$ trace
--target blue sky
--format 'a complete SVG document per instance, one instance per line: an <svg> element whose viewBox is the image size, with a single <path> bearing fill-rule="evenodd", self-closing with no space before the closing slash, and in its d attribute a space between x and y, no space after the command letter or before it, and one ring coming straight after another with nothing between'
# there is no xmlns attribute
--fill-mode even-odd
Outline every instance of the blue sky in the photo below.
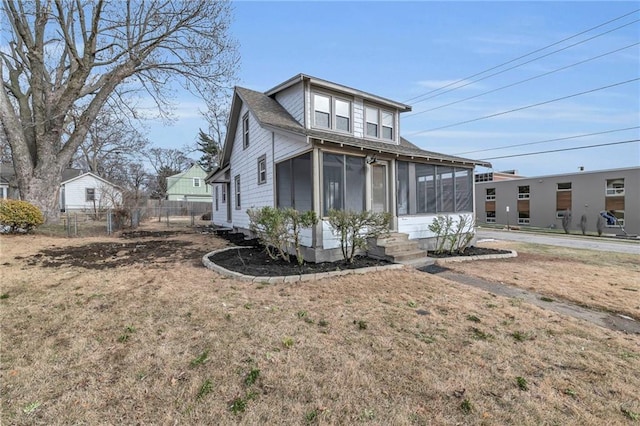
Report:
<svg viewBox="0 0 640 426"><path fill-rule="evenodd" d="M637 2L259 2L234 2L234 21L232 31L240 46L241 61L238 85L256 90L264 91L301 72L412 105L414 111L401 115L401 134L423 149L479 159L640 139L640 27L638 11L628 16L474 78L468 77L527 54L639 9ZM525 176L575 172L581 166L590 171L640 165L640 144L635 142L595 148L491 160L495 170L515 169ZM198 115L199 104L196 99L180 96L176 108L177 122L171 128L152 124L150 134L153 145L178 148L194 141L199 127L206 128L206 124ZM595 133L602 134L511 148L503 147ZM505 114L499 113L561 98L569 98ZM415 98L460 79L465 81L429 95ZM474 81L526 61L531 62L480 81ZM589 94L571 96L592 90ZM494 118L478 119L496 114Z"/></svg>

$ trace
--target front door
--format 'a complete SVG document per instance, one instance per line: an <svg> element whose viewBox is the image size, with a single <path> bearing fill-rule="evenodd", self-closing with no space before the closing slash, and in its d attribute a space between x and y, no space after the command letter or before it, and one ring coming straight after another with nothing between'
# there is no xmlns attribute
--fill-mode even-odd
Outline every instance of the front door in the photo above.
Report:
<svg viewBox="0 0 640 426"><path fill-rule="evenodd" d="M376 162L371 165L371 210L377 213L384 212L388 212L388 201L387 168L388 166L386 162Z"/></svg>

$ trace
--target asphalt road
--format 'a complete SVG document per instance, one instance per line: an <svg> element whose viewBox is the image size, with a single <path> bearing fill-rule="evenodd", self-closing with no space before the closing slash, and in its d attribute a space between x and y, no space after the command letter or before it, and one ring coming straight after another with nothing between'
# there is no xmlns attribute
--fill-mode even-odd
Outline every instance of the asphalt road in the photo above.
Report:
<svg viewBox="0 0 640 426"><path fill-rule="evenodd" d="M478 239L490 239L523 242L550 245L573 248L595 250L605 252L615 252L631 254L640 254L640 240L634 241L617 241L607 238L586 237L566 235L556 235L538 234L529 232L477 229L477 235Z"/></svg>

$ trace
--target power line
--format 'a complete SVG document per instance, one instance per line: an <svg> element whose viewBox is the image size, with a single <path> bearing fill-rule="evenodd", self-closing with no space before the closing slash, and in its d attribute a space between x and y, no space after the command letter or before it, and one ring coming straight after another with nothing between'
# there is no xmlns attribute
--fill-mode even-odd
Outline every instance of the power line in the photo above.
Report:
<svg viewBox="0 0 640 426"><path fill-rule="evenodd" d="M483 149L452 154L453 155L462 155L474 153L505 149L517 147L526 146L545 143L559 141L567 140L585 137L605 134L618 132L636 129L640 128L640 126L631 127L611 130L586 134L577 135L559 138L550 139L532 142L510 145L500 147Z"/></svg>
<svg viewBox="0 0 640 426"><path fill-rule="evenodd" d="M407 103L411 101L441 90L486 73L519 60L557 45L572 39L596 29L607 25L640 11L639 8L628 13L578 33L571 36L525 54L513 59L482 71L435 89L421 95L415 96L403 102Z"/></svg>
<svg viewBox="0 0 640 426"><path fill-rule="evenodd" d="M493 114L459 122L447 125L420 131L409 133L408 136L412 136L425 133L452 127L494 117L531 108L575 97L618 86L640 80L640 78L635 78L626 81L620 82L605 86L557 98L542 102L521 107Z"/></svg>
<svg viewBox="0 0 640 426"><path fill-rule="evenodd" d="M485 158L481 161L509 158L526 156L542 154L559 152L585 149L597 147L616 145L623 144L631 143L640 141L640 139L632 139L634 140L621 141L599 144L577 147L552 150L535 152L530 153L518 154L504 156Z"/></svg>
<svg viewBox="0 0 640 426"><path fill-rule="evenodd" d="M439 96L475 83L506 72L538 60L552 55L559 52L563 51L592 40L596 38L640 21L640 19L631 22L586 39L564 47L513 66L478 79L469 81L466 83L435 94L415 102L413 105Z"/></svg>
<svg viewBox="0 0 640 426"><path fill-rule="evenodd" d="M630 45L590 58L538 75L504 86L485 92L459 100L418 112L412 113L405 116L407 118L422 114L428 112L436 110L486 95L508 88L539 78L579 65L583 64L590 61L595 60L614 53L639 45L640 41Z"/></svg>

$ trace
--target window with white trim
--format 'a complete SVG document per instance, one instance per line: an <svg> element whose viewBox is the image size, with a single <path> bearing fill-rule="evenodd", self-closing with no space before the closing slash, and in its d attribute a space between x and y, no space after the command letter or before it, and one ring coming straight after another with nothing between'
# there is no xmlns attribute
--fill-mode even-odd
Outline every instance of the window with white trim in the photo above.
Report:
<svg viewBox="0 0 640 426"><path fill-rule="evenodd" d="M488 223L496 223L496 212L494 211L486 211L486 217L485 222Z"/></svg>
<svg viewBox="0 0 640 426"><path fill-rule="evenodd" d="M258 158L257 168L258 182L256 182L260 185L263 184L267 182L267 168L266 155L262 155L262 156Z"/></svg>
<svg viewBox="0 0 640 426"><path fill-rule="evenodd" d="M606 196L621 196L625 194L625 186L623 177L618 179L608 179L606 182Z"/></svg>
<svg viewBox="0 0 640 426"><path fill-rule="evenodd" d="M568 183L557 183L557 191L571 191L572 189L572 183L570 182L566 182Z"/></svg>
<svg viewBox="0 0 640 426"><path fill-rule="evenodd" d="M530 223L530 213L527 211L519 211L518 214L518 224L525 225L531 224Z"/></svg>
<svg viewBox="0 0 640 426"><path fill-rule="evenodd" d="M85 188L85 201L88 202L92 202L96 201L95 192L95 188Z"/></svg>
<svg viewBox="0 0 640 426"><path fill-rule="evenodd" d="M529 199L530 197L530 189L529 185L525 185L527 186L518 186L518 199Z"/></svg>
<svg viewBox="0 0 640 426"><path fill-rule="evenodd" d="M313 93L313 126L318 128L331 129L343 132L351 132L351 101L328 94Z"/></svg>
<svg viewBox="0 0 640 426"><path fill-rule="evenodd" d="M199 178L193 178L193 187L200 187L201 185L201 179Z"/></svg>
<svg viewBox="0 0 640 426"><path fill-rule="evenodd" d="M494 188L486 188L486 201L491 201L496 199L496 189Z"/></svg>
<svg viewBox="0 0 640 426"><path fill-rule="evenodd" d="M234 179L235 199L235 209L240 211L241 207L241 186L240 175L236 175Z"/></svg>
<svg viewBox="0 0 640 426"><path fill-rule="evenodd" d="M394 112L371 106L365 106L365 132L368 137L390 140L395 140L395 116Z"/></svg>
<svg viewBox="0 0 640 426"><path fill-rule="evenodd" d="M243 147L244 149L248 148L249 144L249 116L248 112L243 116L242 120L243 142Z"/></svg>

